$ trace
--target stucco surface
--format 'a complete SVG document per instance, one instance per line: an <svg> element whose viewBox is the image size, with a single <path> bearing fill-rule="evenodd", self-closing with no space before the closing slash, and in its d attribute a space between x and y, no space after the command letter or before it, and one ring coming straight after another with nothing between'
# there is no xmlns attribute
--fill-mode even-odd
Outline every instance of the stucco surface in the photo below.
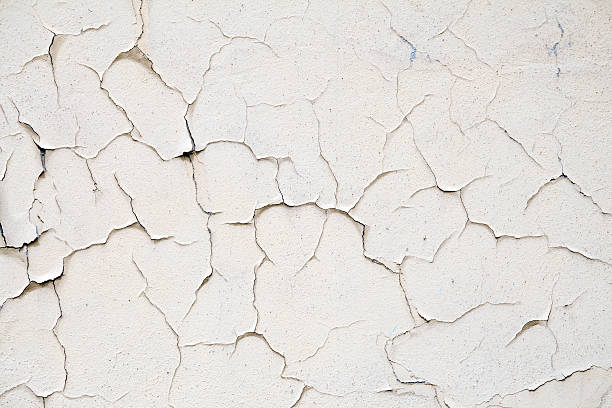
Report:
<svg viewBox="0 0 612 408"><path fill-rule="evenodd" d="M111 0L0 0L0 408L254 407L305 408L612 408L612 3L608 0L282 0L271 1Z"/></svg>

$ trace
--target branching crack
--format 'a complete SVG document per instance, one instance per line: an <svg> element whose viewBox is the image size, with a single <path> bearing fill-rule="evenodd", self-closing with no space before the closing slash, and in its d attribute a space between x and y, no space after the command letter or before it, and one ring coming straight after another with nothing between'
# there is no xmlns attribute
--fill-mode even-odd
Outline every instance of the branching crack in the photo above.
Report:
<svg viewBox="0 0 612 408"><path fill-rule="evenodd" d="M51 284L58 301L58 305L60 312L60 314L57 319L52 329L52 331L56 339L62 350L64 357L64 366L63 366L65 378L64 379L64 384L62 390L63 391L65 390L68 379L68 372L66 366L67 356L65 347L62 342L61 342L57 333L57 325L59 321L63 316L63 312L59 295L57 291L56 285L55 281L52 281Z"/></svg>

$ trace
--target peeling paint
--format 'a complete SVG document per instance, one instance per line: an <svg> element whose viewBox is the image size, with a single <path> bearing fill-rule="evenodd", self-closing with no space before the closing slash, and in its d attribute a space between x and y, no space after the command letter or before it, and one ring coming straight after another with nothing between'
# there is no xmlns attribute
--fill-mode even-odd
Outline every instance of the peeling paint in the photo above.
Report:
<svg viewBox="0 0 612 408"><path fill-rule="evenodd" d="M612 252L612 178L610 2L592 0L458 0L409 2L398 0L307 0L264 2L138 0L59 2L48 0L8 0L0 6L0 407L46 408L197 407L384 407L455 408L526 407L604 408L612 406Z"/></svg>

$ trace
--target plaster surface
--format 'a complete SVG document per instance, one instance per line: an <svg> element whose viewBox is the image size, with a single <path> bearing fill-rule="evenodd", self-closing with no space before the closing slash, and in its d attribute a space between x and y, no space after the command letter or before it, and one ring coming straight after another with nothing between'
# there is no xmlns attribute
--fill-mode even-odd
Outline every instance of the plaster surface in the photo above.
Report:
<svg viewBox="0 0 612 408"><path fill-rule="evenodd" d="M605 0L285 0L271 1L109 0L0 0L0 408L194 408L198 407L361 408L612 408L612 2Z"/></svg>

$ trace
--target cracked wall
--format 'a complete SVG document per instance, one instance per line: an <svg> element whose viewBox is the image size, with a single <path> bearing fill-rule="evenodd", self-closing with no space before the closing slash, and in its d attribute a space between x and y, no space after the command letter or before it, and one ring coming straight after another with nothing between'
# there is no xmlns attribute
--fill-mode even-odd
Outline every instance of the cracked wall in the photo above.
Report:
<svg viewBox="0 0 612 408"><path fill-rule="evenodd" d="M605 0L356 0L236 1L142 0L2 0L0 12L0 408L241 407L612 408L612 135L609 116L612 111L612 3Z"/></svg>

